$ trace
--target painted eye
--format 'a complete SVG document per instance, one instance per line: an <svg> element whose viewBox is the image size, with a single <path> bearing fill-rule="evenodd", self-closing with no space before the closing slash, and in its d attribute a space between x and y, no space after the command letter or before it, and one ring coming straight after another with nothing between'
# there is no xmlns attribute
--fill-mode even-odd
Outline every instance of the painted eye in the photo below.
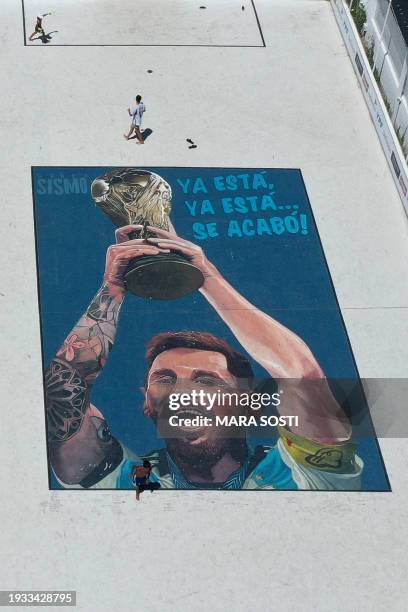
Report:
<svg viewBox="0 0 408 612"><path fill-rule="evenodd" d="M108 442L111 438L112 436L110 431L109 428L105 422L97 431L97 435L100 440L104 442Z"/></svg>
<svg viewBox="0 0 408 612"><path fill-rule="evenodd" d="M171 376L162 376L155 381L157 384L170 385L175 383L175 378Z"/></svg>
<svg viewBox="0 0 408 612"><path fill-rule="evenodd" d="M218 378L214 378L206 376L202 376L195 379L196 381L197 382L207 386L219 386L220 382Z"/></svg>

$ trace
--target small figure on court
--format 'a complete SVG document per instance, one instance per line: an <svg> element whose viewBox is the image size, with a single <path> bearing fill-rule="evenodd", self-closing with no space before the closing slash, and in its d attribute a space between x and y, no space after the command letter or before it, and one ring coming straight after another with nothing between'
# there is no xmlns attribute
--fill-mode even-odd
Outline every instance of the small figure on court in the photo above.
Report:
<svg viewBox="0 0 408 612"><path fill-rule="evenodd" d="M152 492L160 488L160 484L157 482L150 482L149 480L152 468L151 464L146 458L143 462L143 465L134 465L131 473L131 477L136 489L136 500L140 500L140 493L146 490L150 490Z"/></svg>
<svg viewBox="0 0 408 612"><path fill-rule="evenodd" d="M134 132L137 139L137 144L144 144L144 140L140 130L142 122L142 118L146 108L144 104L140 95L136 95L136 106L132 110L128 107L128 113L132 118L132 122L128 134L124 134L124 139L129 140L133 132Z"/></svg>
<svg viewBox="0 0 408 612"><path fill-rule="evenodd" d="M45 32L43 28L43 18L48 15L51 15L51 13L46 13L41 15L37 15L37 18L34 32L30 35L29 40L32 41L36 34L38 34L40 38L42 36L46 36Z"/></svg>

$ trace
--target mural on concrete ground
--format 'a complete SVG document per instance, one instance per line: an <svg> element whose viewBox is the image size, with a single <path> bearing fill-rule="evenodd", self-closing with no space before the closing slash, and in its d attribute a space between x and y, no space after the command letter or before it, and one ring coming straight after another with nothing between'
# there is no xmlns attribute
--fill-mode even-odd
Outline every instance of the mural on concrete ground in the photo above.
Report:
<svg viewBox="0 0 408 612"><path fill-rule="evenodd" d="M240 489L389 490L389 484L300 171L288 169L204 168L93 168L37 167L33 169L33 185L50 483L50 488L86 488L133 489L135 466L147 459L151 464L150 482L155 489Z"/></svg>

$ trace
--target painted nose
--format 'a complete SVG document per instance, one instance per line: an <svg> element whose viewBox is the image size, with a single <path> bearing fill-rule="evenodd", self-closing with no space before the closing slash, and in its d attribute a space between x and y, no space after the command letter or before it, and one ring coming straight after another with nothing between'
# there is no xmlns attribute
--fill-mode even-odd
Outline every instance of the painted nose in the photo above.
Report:
<svg viewBox="0 0 408 612"><path fill-rule="evenodd" d="M94 180L91 186L91 192L93 199L97 201L100 199L109 192L109 183L102 179L99 178Z"/></svg>

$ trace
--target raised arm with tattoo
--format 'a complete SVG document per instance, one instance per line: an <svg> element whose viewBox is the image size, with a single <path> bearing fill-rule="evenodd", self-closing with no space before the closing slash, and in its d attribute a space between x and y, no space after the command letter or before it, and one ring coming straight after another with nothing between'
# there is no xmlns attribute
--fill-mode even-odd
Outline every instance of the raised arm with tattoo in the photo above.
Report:
<svg viewBox="0 0 408 612"><path fill-rule="evenodd" d="M114 344L121 305L125 297L124 276L130 260L143 255L151 255L169 251L156 246L147 244L145 240L129 240L129 232L134 231L135 226L119 228L116 233L117 243L108 249L103 284L82 317L70 333L45 372L45 385L48 438L52 465L58 477L66 483L74 484L80 482L88 483L90 475L96 470L95 478L100 478L100 470L113 470L121 458L121 447L110 434L103 416L97 408L90 403L90 394L93 383L104 367Z"/></svg>
<svg viewBox="0 0 408 612"><path fill-rule="evenodd" d="M89 392L93 383L105 364L115 339L117 323L121 304L124 298L124 293L120 291L111 291L111 287L108 283L104 283L92 301L87 310L73 329L52 361L46 373L47 410L48 426L48 438L50 442L64 442L68 440L80 430L89 401Z"/></svg>

